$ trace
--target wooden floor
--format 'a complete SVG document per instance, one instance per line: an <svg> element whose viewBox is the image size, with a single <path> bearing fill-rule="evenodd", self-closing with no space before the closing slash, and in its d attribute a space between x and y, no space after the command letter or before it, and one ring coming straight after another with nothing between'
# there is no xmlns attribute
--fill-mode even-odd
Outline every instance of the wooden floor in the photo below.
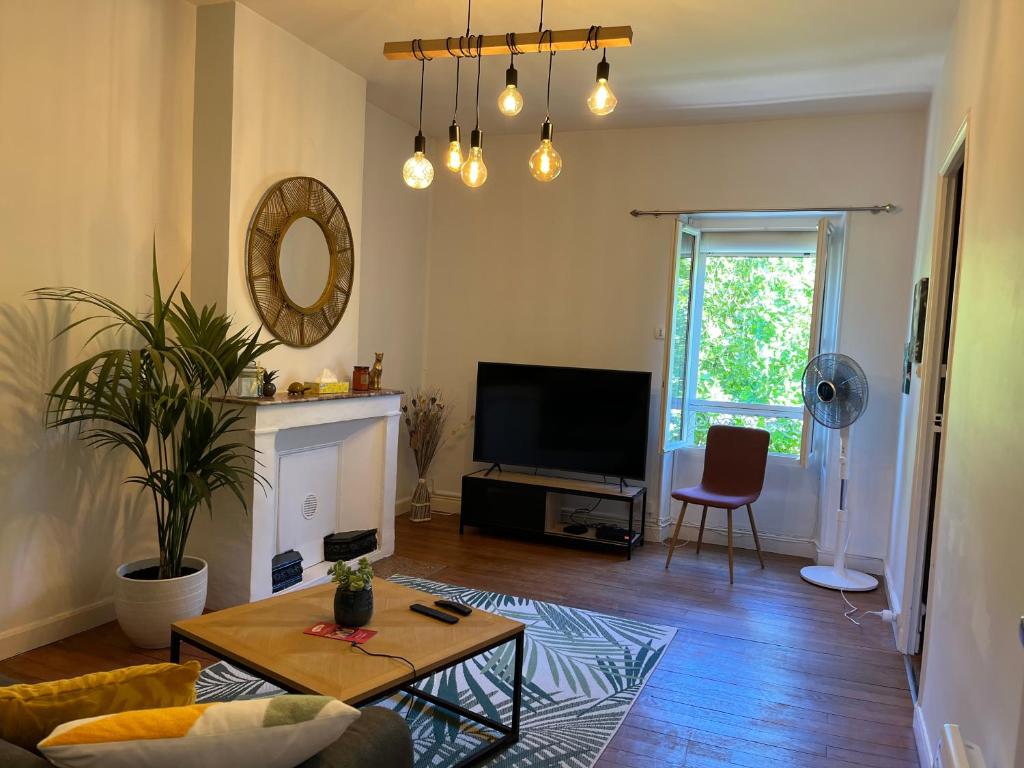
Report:
<svg viewBox="0 0 1024 768"><path fill-rule="evenodd" d="M665 546L649 543L628 562L616 554L501 538L473 530L459 537L456 517L436 517L431 523L414 524L398 519L397 553L410 559L445 564L434 580L515 594L677 627L675 639L598 765L604 768L767 766L909 768L918 766L912 730L912 706L902 657L895 651L891 628L868 616L860 628L844 619L840 595L801 582L798 559L769 554L764 572L751 551L738 554L735 586L729 587L725 550L707 546L697 558L691 545L676 551L670 572L664 571ZM113 623L1 662L0 674L27 680L44 680L166 658L166 652L133 650ZM880 590L853 598L860 608L874 610L884 607Z"/></svg>

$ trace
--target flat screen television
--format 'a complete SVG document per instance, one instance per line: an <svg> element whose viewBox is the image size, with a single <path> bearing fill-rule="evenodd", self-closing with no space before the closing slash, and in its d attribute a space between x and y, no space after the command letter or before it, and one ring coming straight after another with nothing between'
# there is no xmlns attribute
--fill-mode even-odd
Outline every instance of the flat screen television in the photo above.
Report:
<svg viewBox="0 0 1024 768"><path fill-rule="evenodd" d="M645 479L651 382L651 372L607 370L484 362L479 362L477 378L474 461L595 474L641 480Z"/></svg>

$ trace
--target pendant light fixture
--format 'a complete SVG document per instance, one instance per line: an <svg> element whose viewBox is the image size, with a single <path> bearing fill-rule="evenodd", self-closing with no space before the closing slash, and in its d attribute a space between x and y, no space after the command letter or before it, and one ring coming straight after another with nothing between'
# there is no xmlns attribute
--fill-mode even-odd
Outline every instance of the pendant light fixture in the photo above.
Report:
<svg viewBox="0 0 1024 768"><path fill-rule="evenodd" d="M434 175L433 167L429 159L425 156L426 148L426 139L422 132L422 119L424 88L425 64L427 59L417 41L414 41L414 51L419 47L419 57L421 64L421 76L418 132L414 140L414 154L405 163L403 167L403 179L408 186L414 189L425 189L431 185Z"/></svg>
<svg viewBox="0 0 1024 768"><path fill-rule="evenodd" d="M498 96L498 108L503 115L511 117L519 114L523 107L524 99L518 88L518 75L515 65L515 55L519 52L515 42L515 33L508 33L505 38L510 54L510 65L506 72L506 87Z"/></svg>
<svg viewBox="0 0 1024 768"><path fill-rule="evenodd" d="M461 58L465 53L463 46L463 37L459 37L459 56L451 50L451 37L445 40L445 46L449 55L456 59L456 83L452 124L449 127L449 142L444 164L448 170L454 173L460 172L465 160L461 145L461 132L457 119L459 103ZM467 20L465 37L469 39L471 24L472 0L467 0Z"/></svg>
<svg viewBox="0 0 1024 768"><path fill-rule="evenodd" d="M597 64L596 83L587 100L589 110L596 115L603 116L611 113L617 105L617 99L608 84L610 69L610 65L607 61L605 48L601 62Z"/></svg>
<svg viewBox="0 0 1024 768"><path fill-rule="evenodd" d="M479 127L479 94L483 37L478 35L476 39L477 74L476 93L476 122L475 127L471 133L471 147L469 155L461 169L461 178L466 185L472 188L477 188L483 185L487 178L487 169L484 161L482 149L482 132Z"/></svg>
<svg viewBox="0 0 1024 768"><path fill-rule="evenodd" d="M553 59L557 52L571 53L603 50L602 58L597 65L596 85L586 99L589 110L597 115L608 115L617 107L617 99L609 86L610 70L606 49L629 47L633 41L632 27L624 26L559 29L546 29L544 24L545 0L539 0L540 21L536 31L504 33L504 45L500 34L471 34L472 0L467 0L466 34L453 37L426 40L416 39L385 42L383 52L385 59L396 61L416 60L421 64L419 123L412 156L403 166L403 178L410 187L422 189L432 184L434 169L426 155L426 140L422 132L425 71L425 62L447 56L456 60L454 108L443 162L446 168L457 174L470 189L482 186L489 177L482 146L483 133L480 126L480 91L483 56L510 56L504 88L498 96L498 109L503 115L511 117L520 114L525 103L519 87L516 57L526 53L549 54L546 98L546 115L542 125L540 144L531 155L528 163L532 177L548 183L560 175L563 161L553 143L553 127L550 112ZM475 105L475 122L468 152L463 147L458 119L461 79L461 59L477 58Z"/></svg>
<svg viewBox="0 0 1024 768"><path fill-rule="evenodd" d="M459 93L460 68L461 58L456 56L456 85L453 118L448 130L449 136L448 148L446 152L445 165L448 170L457 173L461 170L464 160L461 144L460 127L457 120Z"/></svg>
<svg viewBox="0 0 1024 768"><path fill-rule="evenodd" d="M550 118L550 97L552 64L555 53L553 49L549 51L549 60L547 90L547 115L542 127L541 142L539 146L532 154L529 160L529 167L532 176L539 181L544 182L553 181L560 173L562 166L562 161L560 156L553 146L553 128ZM550 42L550 29L548 33Z"/></svg>

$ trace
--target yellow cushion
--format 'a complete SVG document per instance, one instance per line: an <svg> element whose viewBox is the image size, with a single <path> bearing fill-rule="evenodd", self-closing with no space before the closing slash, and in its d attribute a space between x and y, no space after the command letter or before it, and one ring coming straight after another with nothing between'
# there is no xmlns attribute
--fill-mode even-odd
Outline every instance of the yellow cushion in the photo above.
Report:
<svg viewBox="0 0 1024 768"><path fill-rule="evenodd" d="M333 698L323 696L284 695L270 698L211 703L116 714L73 721L60 725L37 746L49 761L59 768L221 768L239 766L258 766L262 768L293 768L333 743L359 715L359 711Z"/></svg>
<svg viewBox="0 0 1024 768"><path fill-rule="evenodd" d="M190 661L184 664L164 664L143 665L90 674L75 678L35 684L22 684L0 688L0 738L27 749L34 749L36 744L60 724L79 719L135 710L188 705L195 701L195 684L201 668L198 662Z"/></svg>

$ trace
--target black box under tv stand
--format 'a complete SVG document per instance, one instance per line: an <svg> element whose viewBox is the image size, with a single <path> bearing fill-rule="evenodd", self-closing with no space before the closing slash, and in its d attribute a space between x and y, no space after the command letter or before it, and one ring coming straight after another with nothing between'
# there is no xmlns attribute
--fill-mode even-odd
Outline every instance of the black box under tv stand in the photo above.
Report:
<svg viewBox="0 0 1024 768"><path fill-rule="evenodd" d="M487 470L463 475L460 520L460 536L467 526L527 533L564 541L569 540L625 550L627 559L631 558L633 548L644 544L644 529L646 521L647 489L641 486L631 486L624 483L607 483L508 471L496 465ZM596 538L591 530L584 536L546 530L547 498L548 493L555 493L626 502L628 510L627 521L628 541L609 541Z"/></svg>

